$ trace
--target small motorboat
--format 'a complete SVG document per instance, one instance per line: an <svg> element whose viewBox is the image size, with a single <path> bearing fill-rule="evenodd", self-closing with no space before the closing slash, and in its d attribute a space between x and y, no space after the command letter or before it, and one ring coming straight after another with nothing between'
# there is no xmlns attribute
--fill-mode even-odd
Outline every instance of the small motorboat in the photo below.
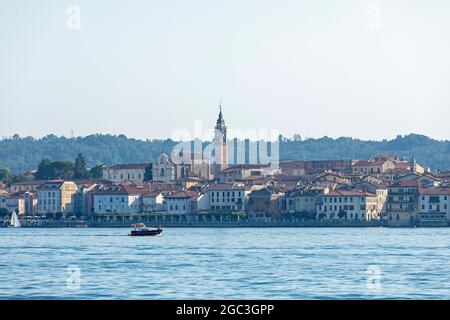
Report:
<svg viewBox="0 0 450 320"><path fill-rule="evenodd" d="M131 226L132 228L130 235L131 236L155 236L161 234L161 233L163 230L161 226L155 229L151 229L145 226L145 224L141 223L137 224L134 224Z"/></svg>

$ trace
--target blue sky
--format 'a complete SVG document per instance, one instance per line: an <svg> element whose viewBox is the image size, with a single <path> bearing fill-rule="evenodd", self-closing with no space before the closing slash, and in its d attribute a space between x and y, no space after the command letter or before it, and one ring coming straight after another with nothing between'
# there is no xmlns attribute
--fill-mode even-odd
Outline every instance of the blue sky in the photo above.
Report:
<svg viewBox="0 0 450 320"><path fill-rule="evenodd" d="M219 99L223 101L224 114L228 127L238 129L276 129L288 137L299 132L303 137L350 136L366 139L394 138L397 134L419 133L442 139L450 139L448 121L450 114L450 2L442 1L289 0L269 1L260 0L124 1L32 1L19 0L3 2L0 11L0 136L23 135L43 136L50 133L70 136L72 129L76 136L97 133L125 134L137 138L166 138L179 128L192 129L194 121L201 121L205 128L214 126ZM67 29L67 7L74 4L81 8L81 30Z"/></svg>

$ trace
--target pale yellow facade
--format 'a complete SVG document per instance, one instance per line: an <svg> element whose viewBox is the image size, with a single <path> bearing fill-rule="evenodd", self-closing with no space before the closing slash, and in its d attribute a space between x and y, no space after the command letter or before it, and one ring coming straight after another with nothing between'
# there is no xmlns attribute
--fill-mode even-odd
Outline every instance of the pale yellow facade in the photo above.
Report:
<svg viewBox="0 0 450 320"><path fill-rule="evenodd" d="M63 182L50 182L43 185L38 189L38 214L55 213L72 213L74 210L74 197L77 190L77 186L74 182L70 181Z"/></svg>

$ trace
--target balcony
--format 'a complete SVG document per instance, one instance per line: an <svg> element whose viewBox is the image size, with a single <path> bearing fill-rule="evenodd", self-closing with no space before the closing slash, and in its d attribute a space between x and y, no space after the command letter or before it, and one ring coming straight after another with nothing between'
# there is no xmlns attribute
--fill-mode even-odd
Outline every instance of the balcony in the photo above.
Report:
<svg viewBox="0 0 450 320"><path fill-rule="evenodd" d="M416 204L418 203L418 199L412 200L407 199L409 200L394 200L388 199L387 203L390 204Z"/></svg>
<svg viewBox="0 0 450 320"><path fill-rule="evenodd" d="M390 195L418 195L418 190L414 191L395 191L389 190L388 193Z"/></svg>

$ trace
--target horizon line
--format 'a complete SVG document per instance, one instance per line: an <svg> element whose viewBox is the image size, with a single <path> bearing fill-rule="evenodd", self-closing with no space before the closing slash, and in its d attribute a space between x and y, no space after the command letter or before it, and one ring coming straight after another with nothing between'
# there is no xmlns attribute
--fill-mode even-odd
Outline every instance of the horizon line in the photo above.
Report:
<svg viewBox="0 0 450 320"><path fill-rule="evenodd" d="M58 135L54 133L49 133L43 136L23 135L16 133L10 136L2 135L0 141L14 140L17 135L17 139L24 139L31 138L35 140L42 140L50 136L54 136L57 138L64 138L70 140L81 139L93 136L104 136L119 137L123 136L127 139L137 140L142 142L153 141L164 141L171 140L175 142L183 142L194 141L199 139L206 142L210 140L204 140L197 138L186 140L174 140L170 137L162 138L140 138L128 136L123 133L95 133L83 135L72 136L72 137L64 135ZM318 140L326 138L334 140L345 139L350 139L368 142L378 142L391 141L395 140L399 137L420 136L433 140L441 142L450 142L450 139L442 139L429 136L425 134L411 132L407 134L397 134L395 137L379 139L366 139L350 136L342 136L334 137L326 135L318 137L304 136L298 133L288 136L281 134L279 135L291 141L298 141L303 142L309 140ZM241 140L260 141L264 141L264 139L257 140L253 140L249 138L233 137L229 141L236 139ZM295 140L295 135L300 135L301 140Z"/></svg>

